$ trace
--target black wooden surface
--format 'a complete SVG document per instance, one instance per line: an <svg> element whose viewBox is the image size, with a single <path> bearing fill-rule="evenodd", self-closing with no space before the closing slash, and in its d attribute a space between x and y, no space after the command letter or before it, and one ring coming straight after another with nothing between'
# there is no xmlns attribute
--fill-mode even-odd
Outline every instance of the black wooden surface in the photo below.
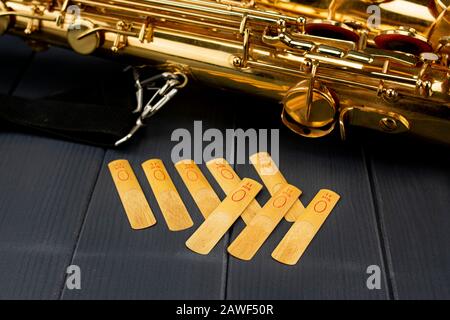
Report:
<svg viewBox="0 0 450 320"><path fill-rule="evenodd" d="M24 134L2 131L0 138L0 267L0 298L59 299L64 281L65 270L70 263L99 170L102 163L104 151L97 148ZM22 43L7 39L1 43L1 55L8 75L2 72L1 91L27 96L31 91L27 89L24 82L19 90L17 78L27 73L30 60L30 51Z"/></svg>
<svg viewBox="0 0 450 320"><path fill-rule="evenodd" d="M390 270L390 275L394 297L412 299L449 298L450 294L450 193L449 152L436 147L410 142L396 147L392 144L387 145L389 151L386 155L386 146L377 144L366 150L371 160L369 166L372 173L372 181L377 209L379 216L378 223L384 238L384 246Z"/></svg>
<svg viewBox="0 0 450 320"><path fill-rule="evenodd" d="M358 139L343 144L335 136L318 141L301 139L279 125L279 106L250 97L193 85L178 96L166 110L161 111L133 143L119 150L107 150L53 139L41 135L2 130L0 139L0 298L84 299L89 298L124 299L348 299L387 299L450 298L449 205L450 177L448 167L449 149L358 132ZM176 233L168 231L139 164L150 158L163 159L196 225L203 220L172 164L170 154L175 143L170 140L173 129L186 128L192 132L194 120L203 120L204 129L211 128L280 128L280 166L287 179L303 190L302 201L306 205L320 188L331 188L343 197L298 265L294 267L283 266L271 259L270 254L290 225L284 220L251 262L244 262L226 255L226 246L244 226L238 222L209 256L199 256L189 251L183 244L194 229ZM81 98L113 103L121 97L121 88L114 85L114 78L120 76L121 65L97 58L79 56L66 50L54 48L35 55L17 39L5 37L0 40L0 92L31 98L36 98L75 92ZM130 160L159 223L149 230L131 231L106 166L108 162L120 158ZM77 264L82 269L82 290L68 290L65 285L66 266ZM368 290L366 268L370 265L379 265L382 273L382 290ZM234 167L241 176L258 177L250 164ZM201 168L222 198L223 194L202 164ZM262 205L269 197L264 190L258 197Z"/></svg>

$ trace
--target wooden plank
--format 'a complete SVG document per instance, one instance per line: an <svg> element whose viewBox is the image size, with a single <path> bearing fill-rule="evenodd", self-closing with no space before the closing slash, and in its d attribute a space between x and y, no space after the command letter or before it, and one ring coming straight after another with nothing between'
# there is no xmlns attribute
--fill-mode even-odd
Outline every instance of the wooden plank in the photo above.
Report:
<svg viewBox="0 0 450 320"><path fill-rule="evenodd" d="M382 273L382 290L367 290L366 281L369 275L365 273L369 265L378 265L384 269L368 176L360 146L356 144L343 144L335 136L319 140L310 140L299 137L282 127L278 120L280 111L279 106L253 98L251 103L247 101L245 111L238 114L237 128L249 129L280 128L280 169L289 182L302 190L303 194L300 198L306 206L320 189L327 188L335 191L343 197L310 245L297 266L285 266L273 260L271 254L291 225L284 220L280 223L264 245L250 262L243 262L230 256L228 271L227 299L383 299L388 298L387 283ZM238 164L235 169L241 177L257 178L257 173L250 164ZM242 228L242 224L233 229L232 240L238 235ZM259 203L266 203L269 193L265 190Z"/></svg>
<svg viewBox="0 0 450 320"><path fill-rule="evenodd" d="M70 263L76 242L104 154L102 149L14 132L3 131L0 136L0 257L0 267L1 299L58 299L61 292L67 267ZM34 78L43 81L39 85L45 86L45 74L33 75L33 64L39 64L39 54L28 69L30 50L20 44L20 40L10 37L5 37L0 40L0 63L2 71L0 75L1 91L5 93L14 91L18 95L27 95L34 87ZM55 75L59 77L59 85L64 86L65 66L71 63L69 58L64 65L54 66ZM22 71L26 71L25 77L31 81L19 83L20 89L14 90ZM50 94L55 92L55 87L48 85L45 91Z"/></svg>
<svg viewBox="0 0 450 320"><path fill-rule="evenodd" d="M380 227L383 232L387 255L390 266L390 275L392 279L394 296L400 299L450 299L450 252L448 246L450 242L450 221L449 217L450 199L450 182L449 165L450 153L447 146L427 145L418 141L407 141L403 139L378 139L378 143L373 142L366 148L373 173L373 181L380 218Z"/></svg>
<svg viewBox="0 0 450 320"><path fill-rule="evenodd" d="M206 257L191 254L183 245L193 230L173 234L168 232L140 165L151 157L162 157L197 227L203 218L171 165L170 152L175 143L169 140L173 129L186 128L192 133L193 120L204 119L203 126L224 129L233 127L233 116L238 119L237 128L278 128L278 109L276 105L254 98L209 89L206 97L204 88L182 93L167 110L156 116L132 144L119 150L109 151L103 161L103 150L25 134L3 132L0 136L0 254L1 298L58 298L64 285L65 269L70 262L79 265L82 271L82 290L64 290L63 298L225 298L235 299L356 298L383 299L392 294L396 298L449 298L449 256L446 245L449 241L448 196L449 187L448 152L439 147L423 147L389 139L365 148L370 160L365 163L359 142L342 144L336 138L312 141L299 138L285 129L281 129L280 168L288 181L303 190L302 202L306 205L320 188L329 188L341 194L342 199L296 267L286 267L272 260L270 254L291 225L283 221L251 262L247 263L226 256L226 247L231 240L226 238ZM30 98L63 95L69 90L74 97L88 101L119 104L123 91L113 84L120 73L118 65L96 58L79 56L64 50L54 48L37 55L13 94ZM123 157L130 159L159 223L152 230L134 232L130 229L106 167L107 162ZM10 92L31 52L15 39L7 36L0 40L0 93ZM368 290L366 268L370 265L378 265L390 274L387 282L383 273L382 290ZM259 178L249 163L234 167L241 177ZM222 198L223 193L202 164L201 169ZM234 239L244 226L240 221L233 231ZM270 197L266 190L257 200L264 203ZM97 172L101 168L97 183Z"/></svg>
<svg viewBox="0 0 450 320"><path fill-rule="evenodd" d="M82 290L64 290L63 299L135 299L219 299L224 297L226 250L227 239L222 240L208 256L201 256L192 252L186 248L185 241L204 220L202 215L192 199L173 165L171 154L172 148L178 143L171 140L171 134L176 129L186 128L192 135L194 120L202 119L204 128L233 128L233 116L221 112L231 101L227 94L214 90L212 94L216 97L215 104L210 98L204 97L204 89L196 89L191 85L188 90L183 90L170 104L151 120L148 126L128 145L121 149L108 151L99 177L74 259L74 263L80 266L83 275ZM159 223L147 230L131 231L105 164L119 158L129 159ZM142 162L152 158L159 158L164 162L194 222L194 228L177 232L169 232L159 208L141 167ZM201 164L200 168L219 195L223 198L223 193L209 174L205 164Z"/></svg>
<svg viewBox="0 0 450 320"><path fill-rule="evenodd" d="M0 138L0 147L2 155L0 159L0 267L1 299L58 299L62 287L67 267L70 263L76 241L103 156L103 151L99 149L45 138L14 133L1 133Z"/></svg>

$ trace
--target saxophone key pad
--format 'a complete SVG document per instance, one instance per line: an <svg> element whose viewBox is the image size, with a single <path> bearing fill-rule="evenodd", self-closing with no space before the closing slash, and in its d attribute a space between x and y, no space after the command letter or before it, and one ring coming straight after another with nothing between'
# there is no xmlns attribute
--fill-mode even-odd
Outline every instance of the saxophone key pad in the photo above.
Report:
<svg viewBox="0 0 450 320"><path fill-rule="evenodd" d="M87 21L83 21L78 24L73 26L68 30L67 37L68 42L74 51L80 54L87 55L92 54L100 45L101 40L99 32L92 30L94 29L94 25Z"/></svg>
<svg viewBox="0 0 450 320"><path fill-rule="evenodd" d="M379 48L387 50L397 51L409 53L417 56L421 53L426 52L433 52L432 46L428 43L427 39L418 34L416 30L411 28L400 27L399 29L392 30L388 30L383 32L374 39L375 43Z"/></svg>

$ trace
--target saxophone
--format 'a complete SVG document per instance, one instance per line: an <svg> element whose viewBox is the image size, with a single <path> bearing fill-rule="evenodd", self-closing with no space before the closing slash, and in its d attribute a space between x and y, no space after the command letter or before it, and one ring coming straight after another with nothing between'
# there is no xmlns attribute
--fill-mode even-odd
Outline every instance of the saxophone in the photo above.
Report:
<svg viewBox="0 0 450 320"><path fill-rule="evenodd" d="M274 99L283 103L281 118L286 126L301 136L316 138L330 134L336 128L345 139L348 125L360 126L393 134L406 133L444 143L450 143L450 8L447 0L187 0L0 0L0 35L6 32L50 44L68 46L80 54L90 54L100 50L145 59L157 67L183 76L183 86L187 77Z"/></svg>

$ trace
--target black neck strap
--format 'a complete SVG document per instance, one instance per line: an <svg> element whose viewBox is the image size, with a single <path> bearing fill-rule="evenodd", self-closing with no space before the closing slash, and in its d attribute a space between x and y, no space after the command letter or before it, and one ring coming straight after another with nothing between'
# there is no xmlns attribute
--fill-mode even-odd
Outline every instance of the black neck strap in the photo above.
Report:
<svg viewBox="0 0 450 320"><path fill-rule="evenodd" d="M91 104L87 103L69 102L62 100L43 99L37 100L29 100L12 96L0 95L0 120L11 125L40 131L66 139L89 144L106 147L114 146L115 142L123 137L128 133L135 123L138 116L132 113L129 107L117 108L119 107L112 108L107 106Z"/></svg>

